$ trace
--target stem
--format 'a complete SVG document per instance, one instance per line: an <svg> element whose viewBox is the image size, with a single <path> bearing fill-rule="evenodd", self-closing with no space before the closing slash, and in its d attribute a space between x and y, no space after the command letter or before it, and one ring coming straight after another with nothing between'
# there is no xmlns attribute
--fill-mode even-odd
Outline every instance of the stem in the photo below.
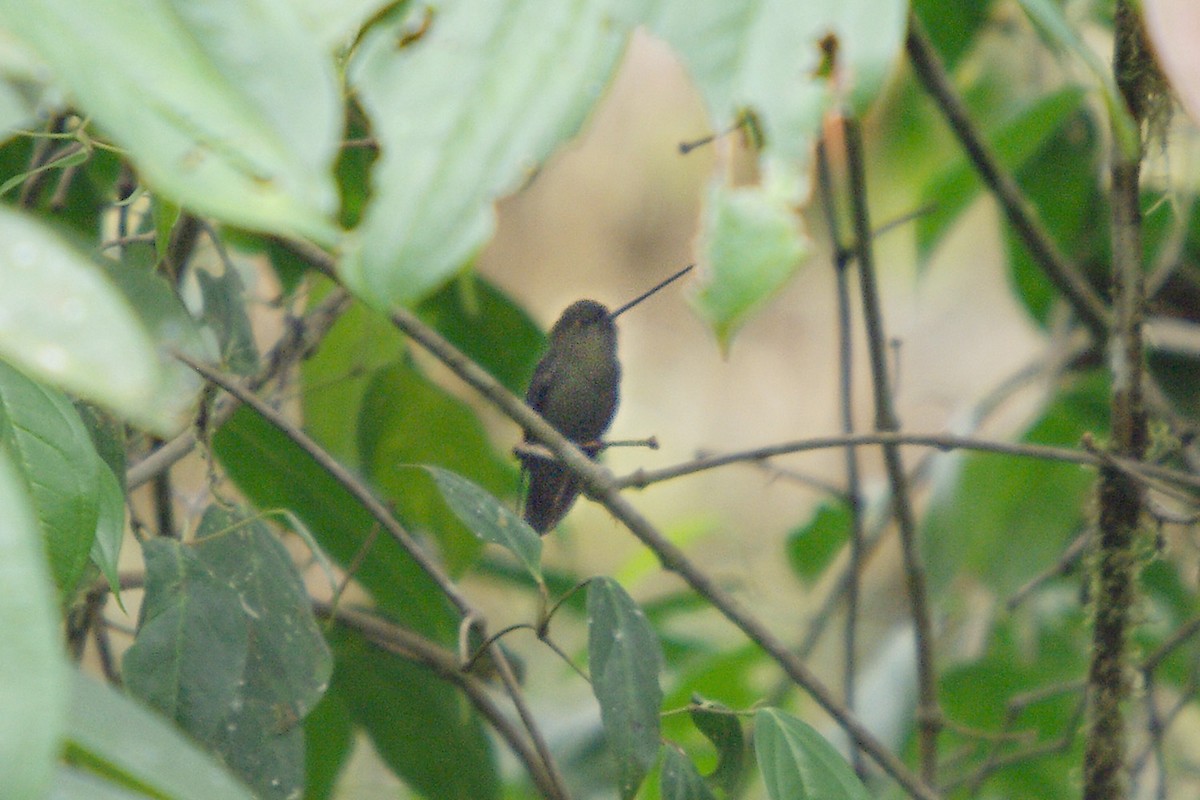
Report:
<svg viewBox="0 0 1200 800"><path fill-rule="evenodd" d="M1125 768L1126 748L1124 708L1130 689L1126 668L1129 613L1135 601L1136 554L1134 541L1142 511L1141 487L1125 472L1104 466L1101 471L1099 490L1099 547L1095 569L1095 614L1092 655L1088 676L1089 721L1084 764L1084 797L1090 800L1113 800L1125 796ZM1112 450L1118 455L1135 461L1143 457L1147 441L1147 427L1143 396L1143 357L1142 326L1144 307L1139 179L1140 155L1128 156L1114 146L1111 167L1111 191L1114 323L1110 342ZM1145 72L1149 55L1137 10L1126 0L1118 0L1114 20L1114 69L1117 85L1137 123L1144 105L1140 78Z"/></svg>
<svg viewBox="0 0 1200 800"><path fill-rule="evenodd" d="M1110 315L1101 298L1076 266L1064 256L1038 218L1035 210L1010 173L1003 167L975 128L965 106L954 90L942 64L915 13L911 15L906 44L909 56L917 76L944 116L976 170L998 200L1010 225L1053 284L1064 296L1092 334L1093 342L1098 345L1106 340Z"/></svg>
<svg viewBox="0 0 1200 800"><path fill-rule="evenodd" d="M915 629L918 693L918 740L922 778L928 784L934 784L937 770L937 737L942 724L937 695L937 679L933 655L933 634L924 567L920 551L913 508L899 447L893 444L885 444L882 449L887 473L892 492L892 504L902 548L907 590ZM847 116L843 118L843 124L855 237L855 245L873 381L875 408L875 428L879 431L897 431L899 426L892 399L886 361L886 340L877 288L866 196L865 171L863 164L861 130L857 121Z"/></svg>

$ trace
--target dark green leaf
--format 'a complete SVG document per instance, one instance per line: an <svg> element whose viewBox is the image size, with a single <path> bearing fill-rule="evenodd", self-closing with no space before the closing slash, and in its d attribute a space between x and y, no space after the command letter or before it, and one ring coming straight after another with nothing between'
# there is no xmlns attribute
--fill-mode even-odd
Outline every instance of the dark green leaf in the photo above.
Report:
<svg viewBox="0 0 1200 800"><path fill-rule="evenodd" d="M633 797L657 758L660 742L659 712L663 698L658 676L662 666L662 656L658 640L641 610L621 587L612 578L602 577L591 580L587 590L589 667L593 690L599 703L607 741L617 761L620 793L623 798Z"/></svg>
<svg viewBox="0 0 1200 800"><path fill-rule="evenodd" d="M355 499L323 469L277 429L247 408L240 409L214 436L214 447L224 467L246 496L263 509L286 508L297 514L329 555L344 566L356 560L377 524ZM390 537L377 535L354 577L373 597L384 613L439 641L454 641L458 621L437 586Z"/></svg>
<svg viewBox="0 0 1200 800"><path fill-rule="evenodd" d="M715 797L690 760L673 746L667 746L665 751L660 779L661 794L662 800L715 800Z"/></svg>
<svg viewBox="0 0 1200 800"><path fill-rule="evenodd" d="M62 597L67 600L72 596L88 562L100 515L101 470L105 468L96 453L90 436L74 406L61 393L35 383L6 363L0 361L0 441L25 483L48 556L50 567Z"/></svg>
<svg viewBox="0 0 1200 800"><path fill-rule="evenodd" d="M422 466L433 478L447 503L458 517L482 542L500 545L513 553L535 580L541 582L541 565L542 539L526 522L492 495L474 483L450 471L430 466Z"/></svg>
<svg viewBox="0 0 1200 800"><path fill-rule="evenodd" d="M716 748L718 755L718 765L706 779L732 796L741 784L745 773L746 742L739 717L720 704L694 696L689 715L697 728Z"/></svg>
<svg viewBox="0 0 1200 800"><path fill-rule="evenodd" d="M1014 170L1031 158L1046 141L1067 122L1078 109L1083 99L1082 90L1072 87L1041 98L995 130L985 133L999 162L1010 170ZM922 200L933 209L917 219L918 240L923 257L928 255L979 192L983 185L973 166L962 156L945 170L933 177L922 190Z"/></svg>
<svg viewBox="0 0 1200 800"><path fill-rule="evenodd" d="M777 709L763 708L755 714L754 741L760 773L771 800L870 800L870 795L843 758L824 738L805 722Z"/></svg>
<svg viewBox="0 0 1200 800"><path fill-rule="evenodd" d="M433 383L409 363L397 363L376 372L364 395L359 421L359 450L365 469L385 497L391 501L406 524L436 536L447 562L457 569L477 558L480 546L474 535L455 517L447 513L438 491L423 474L403 467L417 463L440 466L464 476L496 496L513 494L519 480L513 465L499 459L475 411Z"/></svg>
<svg viewBox="0 0 1200 800"><path fill-rule="evenodd" d="M305 733L305 800L328 800L333 796L338 777L342 772L353 750L354 740L354 722L349 709L332 686L304 721Z"/></svg>
<svg viewBox="0 0 1200 800"><path fill-rule="evenodd" d="M977 35L989 19L991 6L990 0L974 0L965 3L952 0L913 0L913 10L920 18L927 33L947 68L952 69L960 58L968 52Z"/></svg>
<svg viewBox="0 0 1200 800"><path fill-rule="evenodd" d="M344 629L335 629L330 637L338 660L331 692L347 705L355 721L370 735L377 751L394 772L422 796L442 800L489 800L500 796L499 779L490 743L476 715L466 705L462 695L425 668L392 655L366 642L357 634Z"/></svg>
<svg viewBox="0 0 1200 800"><path fill-rule="evenodd" d="M418 306L418 314L428 323L514 393L523 396L536 363L545 347L545 336L529 316L506 295L490 283L477 275L466 275L448 283Z"/></svg>
<svg viewBox="0 0 1200 800"><path fill-rule="evenodd" d="M287 798L303 786L303 736L299 723L325 691L332 667L331 657L316 625L300 577L282 544L258 521L250 521L235 512L212 506L205 512L193 545L160 539L145 542L148 577L143 621L137 639L126 655L125 674L129 689L156 707L222 756L223 760L266 797Z"/></svg>
<svg viewBox="0 0 1200 800"><path fill-rule="evenodd" d="M10 460L7 447L0 447L0 634L4 644L0 651L0 786L7 797L40 798L48 786L59 748L66 706L68 681L59 630L61 625L39 531L24 480Z"/></svg>
<svg viewBox="0 0 1200 800"><path fill-rule="evenodd" d="M224 272L219 278L202 268L194 271L199 283L203 302L203 319L214 333L219 344L221 363L239 375L248 375L258 368L259 357L246 307L246 293L240 277L231 266L226 265Z"/></svg>
<svg viewBox="0 0 1200 800"><path fill-rule="evenodd" d="M811 581L822 573L839 551L848 538L852 522L849 510L845 504L833 505L826 503L819 506L809 523L789 534L787 544L787 553L793 572L805 581Z"/></svg>

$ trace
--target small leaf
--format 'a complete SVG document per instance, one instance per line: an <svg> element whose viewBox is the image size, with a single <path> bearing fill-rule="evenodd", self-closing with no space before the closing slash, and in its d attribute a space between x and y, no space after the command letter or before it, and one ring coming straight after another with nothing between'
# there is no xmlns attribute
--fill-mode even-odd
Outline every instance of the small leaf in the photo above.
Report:
<svg viewBox="0 0 1200 800"><path fill-rule="evenodd" d="M72 685L70 708L65 736L65 760L92 769L116 784L139 790L138 796L164 797L173 800L254 800L254 795L209 756L201 751L173 726L131 698L75 671Z"/></svg>
<svg viewBox="0 0 1200 800"><path fill-rule="evenodd" d="M662 665L662 654L658 639L641 610L621 587L611 578L595 578L588 585L587 597L589 666L594 693L599 703L607 740L616 758L620 777L620 793L623 798L633 797L657 758L660 742L660 724L659 711L662 701L659 673Z"/></svg>
<svg viewBox="0 0 1200 800"><path fill-rule="evenodd" d="M727 349L733 335L750 314L770 298L798 269L807 250L806 240L799 228L794 210L784 196L751 189L732 189L714 182L709 190L701 240L702 261L709 269L698 292L691 300L694 307L713 327L723 349Z"/></svg>
<svg viewBox="0 0 1200 800"><path fill-rule="evenodd" d="M246 294L242 281L235 269L228 263L222 276L215 276L205 269L196 269L195 274L199 283L203 300L203 320L215 334L219 344L222 364L238 375L248 375L258 369L259 357L247 311Z"/></svg>
<svg viewBox="0 0 1200 800"><path fill-rule="evenodd" d="M790 533L787 540L787 555L794 573L805 581L810 581L821 574L847 540L851 524L850 512L845 504L822 503L816 510L813 516L806 524Z"/></svg>
<svg viewBox="0 0 1200 800"><path fill-rule="evenodd" d="M95 535L90 552L90 559L101 571L108 582L111 591L118 604L124 610L120 593L119 562L125 527L125 495L117 478L106 465L100 464L99 475L98 516Z"/></svg>
<svg viewBox="0 0 1200 800"><path fill-rule="evenodd" d="M8 457L8 447L0 447L0 635L4 643L0 650L0 783L5 797L37 799L45 794L59 750L59 740L65 715L67 675L59 633L60 621L34 512L22 478Z"/></svg>
<svg viewBox="0 0 1200 800"><path fill-rule="evenodd" d="M722 705L693 696L689 714L696 727L716 748L718 755L718 765L706 779L730 795L734 795L744 778L746 765L746 744L741 722L738 716Z"/></svg>
<svg viewBox="0 0 1200 800"><path fill-rule="evenodd" d="M500 545L514 554L537 581L542 582L541 565L542 539L523 519L481 487L451 471L428 465L421 466L433 477L443 497L459 519L483 542Z"/></svg>
<svg viewBox="0 0 1200 800"><path fill-rule="evenodd" d="M64 599L71 597L87 565L100 515L101 470L105 468L95 451L91 438L78 412L69 400L59 392L36 383L0 360L0 440L26 484L54 578Z"/></svg>
<svg viewBox="0 0 1200 800"><path fill-rule="evenodd" d="M662 800L715 800L715 797L691 761L674 747L668 746L665 750L660 779L660 783Z"/></svg>
<svg viewBox="0 0 1200 800"><path fill-rule="evenodd" d="M870 794L841 755L813 728L801 720L777 709L765 708L755 714L754 741L760 773L771 800L871 800Z"/></svg>

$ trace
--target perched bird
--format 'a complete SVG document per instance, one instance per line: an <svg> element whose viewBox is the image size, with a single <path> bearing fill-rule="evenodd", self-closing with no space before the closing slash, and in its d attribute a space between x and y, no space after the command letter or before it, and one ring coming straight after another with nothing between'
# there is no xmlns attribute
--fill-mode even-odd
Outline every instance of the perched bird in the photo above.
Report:
<svg viewBox="0 0 1200 800"><path fill-rule="evenodd" d="M593 300L580 300L568 307L550 331L548 349L535 369L525 400L561 433L594 458L600 449L599 439L607 430L615 414L619 398L620 365L617 358L616 324L607 307ZM554 459L522 454L521 460L528 474L528 489L524 511L525 520L539 533L544 534L556 525L573 505L580 488L578 476ZM524 441L535 441L527 430Z"/></svg>
<svg viewBox="0 0 1200 800"><path fill-rule="evenodd" d="M689 266L612 312L601 303L591 300L580 300L568 307L550 330L548 349L536 367L525 397L526 403L544 417L556 429L594 459L604 446L600 440L611 424L618 405L621 368L617 356L616 317L691 270ZM544 534L555 526L571 508L581 489L579 477L550 456L521 454L520 458L529 478L523 517L537 533ZM525 431L525 442L537 442L531 433Z"/></svg>

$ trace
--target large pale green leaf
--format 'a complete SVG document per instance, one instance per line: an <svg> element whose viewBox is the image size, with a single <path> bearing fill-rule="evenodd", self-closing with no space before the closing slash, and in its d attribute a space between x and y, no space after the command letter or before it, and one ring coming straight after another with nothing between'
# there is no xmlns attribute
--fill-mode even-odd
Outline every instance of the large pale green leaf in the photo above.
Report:
<svg viewBox="0 0 1200 800"><path fill-rule="evenodd" d="M341 102L332 61L291 4L283 0L113 0L79 3L69 0L45 0L36 4L7 0L0 4L0 24L30 46L51 68L76 105L131 155L143 180L181 204L246 228L310 237L326 245L336 241L337 231L332 221L337 202L330 169L338 147Z"/></svg>
<svg viewBox="0 0 1200 800"><path fill-rule="evenodd" d="M845 760L824 738L805 722L777 709L765 708L755 714L754 743L761 775L769 797L773 800L870 800L871 796Z"/></svg>
<svg viewBox="0 0 1200 800"><path fill-rule="evenodd" d="M96 453L91 438L76 409L62 394L32 381L8 364L0 360L0 441L16 468L27 490L55 580L63 597L70 598L86 567L100 518L101 472L105 468Z"/></svg>
<svg viewBox="0 0 1200 800"><path fill-rule="evenodd" d="M4 796L20 800L34 800L43 796L50 782L66 708L67 672L61 650L58 615L36 521L24 481L10 459L9 445L0 447L0 637L4 641L0 651L0 782Z"/></svg>
<svg viewBox="0 0 1200 800"><path fill-rule="evenodd" d="M151 340L126 301L96 266L43 224L22 213L0 207L0 356L40 379L96 401L133 420L157 426L167 433L173 422L161 412L160 379Z"/></svg>
<svg viewBox="0 0 1200 800"><path fill-rule="evenodd" d="M113 784L139 790L136 796L166 798L170 800L252 800L255 796L214 760L202 752L178 730L135 700L76 672L70 692L70 710L67 721L65 756L67 761L93 770ZM64 699L68 692L59 690Z"/></svg>
<svg viewBox="0 0 1200 800"><path fill-rule="evenodd" d="M265 798L288 798L303 786L303 736L298 724L326 690L333 662L312 614L309 601L297 570L283 546L261 522L246 519L236 512L213 506L207 510L192 543L158 539L145 542L147 569L146 599L138 638L125 656L124 674L129 690L174 719L195 738L210 747Z"/></svg>
<svg viewBox="0 0 1200 800"><path fill-rule="evenodd" d="M377 26L366 36L351 65L350 79L371 120L382 152L374 174L375 197L342 264L344 279L356 292L377 306L417 301L469 261L490 236L494 226L493 200L517 188L559 144L575 133L614 71L628 36L627 20L614 0L514 0L502 3L477 3L460 0L441 4L422 38L403 47L396 46L406 31L404 20Z"/></svg>
<svg viewBox="0 0 1200 800"><path fill-rule="evenodd" d="M617 761L620 794L624 799L635 796L645 776L656 761L660 743L660 710L662 695L659 677L663 659L658 639L641 610L616 581L609 578L595 578L588 584L587 601L589 668L593 691L599 703L607 741Z"/></svg>

